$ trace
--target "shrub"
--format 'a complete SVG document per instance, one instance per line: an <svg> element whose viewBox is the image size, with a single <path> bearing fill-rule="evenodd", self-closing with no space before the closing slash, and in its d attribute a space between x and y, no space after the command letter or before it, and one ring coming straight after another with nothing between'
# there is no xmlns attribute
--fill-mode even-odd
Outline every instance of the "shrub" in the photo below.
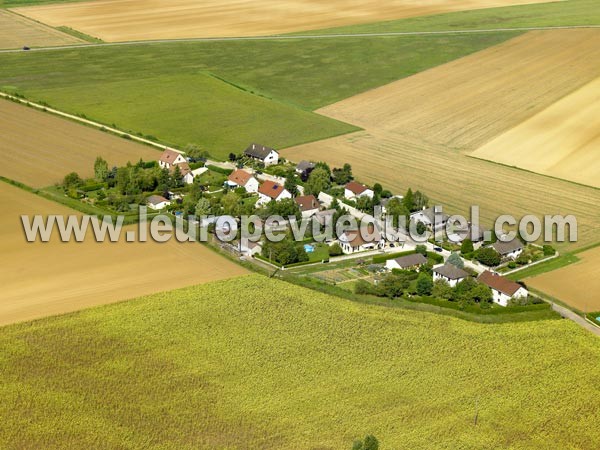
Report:
<svg viewBox="0 0 600 450"><path fill-rule="evenodd" d="M496 251L496 250L490 247L485 247L477 250L474 255L477 260L478 261L483 264L491 267L499 265L501 261L501 257Z"/></svg>
<svg viewBox="0 0 600 450"><path fill-rule="evenodd" d="M515 269L517 266L516 262L512 261L510 263L509 261L508 268L511 269Z"/></svg>
<svg viewBox="0 0 600 450"><path fill-rule="evenodd" d="M328 252L330 257L339 256L343 254L343 251L341 247L338 243L335 243L329 247Z"/></svg>
<svg viewBox="0 0 600 450"><path fill-rule="evenodd" d="M433 288L433 281L431 277L424 273L421 273L418 278L416 287L418 295L423 296L427 296L431 295Z"/></svg>
<svg viewBox="0 0 600 450"><path fill-rule="evenodd" d="M556 250L550 245L543 245L543 252L544 256L553 256L556 254Z"/></svg>
<svg viewBox="0 0 600 450"><path fill-rule="evenodd" d="M464 268L464 262L458 253L452 253L448 259L447 261L448 263L453 265L456 267L461 269Z"/></svg>
<svg viewBox="0 0 600 450"><path fill-rule="evenodd" d="M422 254L422 255L427 257L427 248L425 245L419 244L421 245L417 245L415 249L415 253L417 253Z"/></svg>
<svg viewBox="0 0 600 450"><path fill-rule="evenodd" d="M467 238L462 242L461 247L461 254L466 255L474 252L474 248L473 243L470 239Z"/></svg>

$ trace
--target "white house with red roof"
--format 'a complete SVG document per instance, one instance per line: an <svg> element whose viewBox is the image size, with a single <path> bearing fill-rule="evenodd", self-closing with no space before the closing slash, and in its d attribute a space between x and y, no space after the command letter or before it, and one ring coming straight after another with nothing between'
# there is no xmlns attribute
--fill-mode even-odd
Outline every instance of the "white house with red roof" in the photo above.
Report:
<svg viewBox="0 0 600 450"><path fill-rule="evenodd" d="M238 169L230 174L226 183L229 187L234 188L243 187L249 193L254 193L258 192L259 186L259 182L253 175L248 172L241 169Z"/></svg>
<svg viewBox="0 0 600 450"><path fill-rule="evenodd" d="M320 206L319 202L314 195L308 195L306 196L302 196L296 197L295 201L299 208L301 212L302 218L309 218L316 214L319 210Z"/></svg>
<svg viewBox="0 0 600 450"><path fill-rule="evenodd" d="M493 296L493 301L498 304L505 307L508 306L511 299L524 298L528 297L529 293L527 289L521 285L508 279L496 273L487 270L478 277L479 282L488 286L492 290Z"/></svg>
<svg viewBox="0 0 600 450"><path fill-rule="evenodd" d="M280 201L284 199L291 199L292 195L281 184L271 181L267 180L260 186L258 190L259 198L256 204L259 206L262 206L272 201Z"/></svg>
<svg viewBox="0 0 600 450"><path fill-rule="evenodd" d="M179 164L188 163L184 156L180 153L174 150L170 149L166 149L161 156L158 161L160 167L170 169Z"/></svg>
<svg viewBox="0 0 600 450"><path fill-rule="evenodd" d="M344 195L346 199L352 200L361 197L365 197L373 198L374 194L373 190L372 190L366 186L354 181L352 181L345 185Z"/></svg>

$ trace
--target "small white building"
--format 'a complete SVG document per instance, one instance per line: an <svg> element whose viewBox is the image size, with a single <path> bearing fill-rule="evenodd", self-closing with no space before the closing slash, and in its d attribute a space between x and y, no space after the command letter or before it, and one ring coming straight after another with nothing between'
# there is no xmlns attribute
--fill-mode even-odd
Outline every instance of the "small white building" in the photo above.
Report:
<svg viewBox="0 0 600 450"><path fill-rule="evenodd" d="M451 287L455 287L459 283L465 279L469 277L469 274L465 271L447 262L446 264L438 266L433 269L433 281L445 280Z"/></svg>
<svg viewBox="0 0 600 450"><path fill-rule="evenodd" d="M351 200L356 199L360 197L366 197L373 198L374 194L373 190L355 181L352 181L345 185L344 194L345 198Z"/></svg>
<svg viewBox="0 0 600 450"><path fill-rule="evenodd" d="M386 269L390 271L395 269L404 270L419 270L421 266L427 264L427 258L423 255L419 253L407 255L398 258L392 259L386 261Z"/></svg>
<svg viewBox="0 0 600 450"><path fill-rule="evenodd" d="M295 201L299 208L301 212L303 218L309 218L315 215L319 211L320 205L318 201L313 194L306 196L300 196L295 198Z"/></svg>
<svg viewBox="0 0 600 450"><path fill-rule="evenodd" d="M493 301L501 306L506 307L511 299L524 298L528 297L529 293L527 289L519 284L508 279L494 272L487 271L478 276L478 281L488 286L492 290L493 296Z"/></svg>
<svg viewBox="0 0 600 450"><path fill-rule="evenodd" d="M259 187L259 183L257 179L251 174L243 170L239 169L231 173L226 181L227 185L231 188L243 187L248 193L254 193L258 192Z"/></svg>
<svg viewBox="0 0 600 450"><path fill-rule="evenodd" d="M265 167L272 165L278 164L279 160L279 155L277 151L271 148L261 145L253 143L245 150L244 155L251 158L263 163Z"/></svg>
<svg viewBox="0 0 600 450"><path fill-rule="evenodd" d="M163 168L170 169L179 164L187 163L187 161L182 154L174 150L170 149L166 149L162 154L158 161L160 167Z"/></svg>
<svg viewBox="0 0 600 450"><path fill-rule="evenodd" d="M284 199L291 199L292 195L280 184L276 183L272 181L265 181L258 189L259 198L257 202L257 206L262 206L272 201L280 201Z"/></svg>
<svg viewBox="0 0 600 450"><path fill-rule="evenodd" d="M507 241L507 242L499 240L491 246L499 253L502 258L516 259L523 253L524 247L523 243L518 239L514 239L511 241Z"/></svg>
<svg viewBox="0 0 600 450"><path fill-rule="evenodd" d="M360 230L347 231L340 236L338 240L344 254L351 254L359 252L379 249L383 249L385 246L385 241L380 232L371 225Z"/></svg>
<svg viewBox="0 0 600 450"><path fill-rule="evenodd" d="M148 196L147 203L149 208L155 210L161 210L170 205L171 203L170 201L162 196L157 195L153 195L149 197Z"/></svg>

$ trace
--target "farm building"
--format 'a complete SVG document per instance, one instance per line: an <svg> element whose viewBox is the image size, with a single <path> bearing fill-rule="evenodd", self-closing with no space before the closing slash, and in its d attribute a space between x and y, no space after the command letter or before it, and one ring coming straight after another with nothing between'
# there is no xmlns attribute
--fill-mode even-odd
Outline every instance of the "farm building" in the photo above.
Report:
<svg viewBox="0 0 600 450"><path fill-rule="evenodd" d="M451 287L455 287L459 283L465 279L469 277L469 274L465 271L457 267L452 264L447 263L433 269L433 281L445 280Z"/></svg>
<svg viewBox="0 0 600 450"><path fill-rule="evenodd" d="M386 269L391 270L395 269L404 270L410 270L414 269L418 270L423 265L427 263L427 258L418 252L414 254L408 255L386 261Z"/></svg>
<svg viewBox="0 0 600 450"><path fill-rule="evenodd" d="M254 193L258 192L259 186L258 180L251 174L243 170L239 169L230 174L226 183L230 188L234 188L241 187L245 188L246 192L250 193Z"/></svg>
<svg viewBox="0 0 600 450"><path fill-rule="evenodd" d="M155 210L159 210L163 209L171 204L171 202L167 199L162 196L157 195L153 195L149 197L148 196L147 203L149 208Z"/></svg>
<svg viewBox="0 0 600 450"><path fill-rule="evenodd" d="M501 257L506 258L515 259L519 257L523 253L524 247L523 243L518 239L512 239L514 240L505 242L500 240L492 244L492 249L493 248L499 253Z"/></svg>
<svg viewBox="0 0 600 450"><path fill-rule="evenodd" d="M512 298L526 298L529 294L528 290L519 284L508 279L494 272L487 271L478 276L478 281L488 286L492 290L494 302L502 306L506 307Z"/></svg>
<svg viewBox="0 0 600 450"><path fill-rule="evenodd" d="M179 164L188 163L182 154L174 150L170 149L166 149L162 154L158 161L161 168L165 168L170 169Z"/></svg>
<svg viewBox="0 0 600 450"><path fill-rule="evenodd" d="M305 196L296 197L295 201L299 208L301 212L303 218L307 218L311 217L316 214L319 210L320 205L318 201L314 195L309 195Z"/></svg>
<svg viewBox="0 0 600 450"><path fill-rule="evenodd" d="M345 185L344 195L346 199L355 199L359 197L365 197L373 198L374 194L373 190L370 189L366 186L354 181L352 181Z"/></svg>
<svg viewBox="0 0 600 450"><path fill-rule="evenodd" d="M288 198L292 198L292 195L281 185L272 181L265 181L258 189L259 198L256 205L260 206L264 205L272 201L280 201Z"/></svg>
<svg viewBox="0 0 600 450"><path fill-rule="evenodd" d="M263 163L265 167L268 166L277 164L279 160L279 155L277 151L271 148L261 145L252 143L245 151L244 155L251 158Z"/></svg>

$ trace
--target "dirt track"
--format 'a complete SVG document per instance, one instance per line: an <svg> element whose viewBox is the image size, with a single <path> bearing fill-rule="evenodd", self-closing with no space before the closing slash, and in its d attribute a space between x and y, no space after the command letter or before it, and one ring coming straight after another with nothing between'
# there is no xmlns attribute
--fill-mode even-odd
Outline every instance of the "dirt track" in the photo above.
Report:
<svg viewBox="0 0 600 450"><path fill-rule="evenodd" d="M244 269L199 244L180 244L173 241L166 244L148 243L97 243L89 239L82 243L62 243L55 239L48 243L26 243L20 220L20 214L74 214L71 210L0 181L0 228L2 232L0 239L2 286L0 297L0 325L69 312L93 306L115 302L143 295L236 276L247 273ZM127 227L128 231L138 227Z"/></svg>
<svg viewBox="0 0 600 450"><path fill-rule="evenodd" d="M483 146L471 155L509 165L513 165L536 172L553 176L600 188L600 164L597 159L600 154L600 77L570 95L560 100L538 114Z"/></svg>
<svg viewBox="0 0 600 450"><path fill-rule="evenodd" d="M0 153L3 163L0 167L0 175L36 187L48 186L63 179L68 172L76 171L82 176L93 176L93 164L97 156L102 156L112 165L122 165L129 161L136 162L141 158L145 160L156 160L160 154L158 150L128 141L119 137L112 135L56 117L50 114L20 105L10 101L0 99Z"/></svg>
<svg viewBox="0 0 600 450"><path fill-rule="evenodd" d="M531 3L540 3L547 0L381 0L369 2L354 0L335 0L331 1L313 0L230 0L226 1L208 0L200 2L192 0L101 0L92 2L71 3L15 8L19 13L53 26L65 25L109 42L135 40L201 37L252 36L275 34L389 20L454 11Z"/></svg>
<svg viewBox="0 0 600 450"><path fill-rule="evenodd" d="M24 46L35 47L57 46L77 44L81 44L85 42L79 39L42 24L10 12L5 10L0 10L0 49L9 49L20 48Z"/></svg>

